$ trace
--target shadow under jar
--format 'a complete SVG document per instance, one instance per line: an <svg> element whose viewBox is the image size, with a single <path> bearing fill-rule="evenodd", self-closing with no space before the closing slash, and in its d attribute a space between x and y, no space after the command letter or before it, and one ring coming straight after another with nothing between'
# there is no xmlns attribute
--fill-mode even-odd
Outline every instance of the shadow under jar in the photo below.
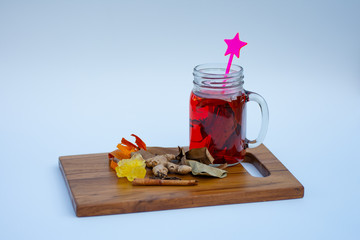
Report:
<svg viewBox="0 0 360 240"><path fill-rule="evenodd" d="M243 160L246 152L246 148L253 148L259 146L265 138L268 126L268 108L264 99L258 94L243 89L244 80L243 67L236 65L232 65L229 74L225 74L226 64L203 64L195 67L193 72L194 78L194 86L190 98L190 149L195 148L207 147L212 155L215 159L215 164L226 163L233 166ZM259 135L256 139L251 141L246 138L246 103L249 101L254 101L258 103L260 107L262 115L262 122Z"/></svg>

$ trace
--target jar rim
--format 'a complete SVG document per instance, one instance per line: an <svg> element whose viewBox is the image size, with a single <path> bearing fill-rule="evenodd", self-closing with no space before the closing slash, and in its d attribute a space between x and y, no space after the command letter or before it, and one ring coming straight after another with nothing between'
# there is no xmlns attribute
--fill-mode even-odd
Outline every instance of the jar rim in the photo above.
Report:
<svg viewBox="0 0 360 240"><path fill-rule="evenodd" d="M194 67L193 74L196 78L197 77L212 79L223 79L234 78L243 77L243 69L241 66L234 64L231 65L230 72L227 74L225 74L226 68L227 68L227 64L223 63L207 63L205 64L201 64Z"/></svg>

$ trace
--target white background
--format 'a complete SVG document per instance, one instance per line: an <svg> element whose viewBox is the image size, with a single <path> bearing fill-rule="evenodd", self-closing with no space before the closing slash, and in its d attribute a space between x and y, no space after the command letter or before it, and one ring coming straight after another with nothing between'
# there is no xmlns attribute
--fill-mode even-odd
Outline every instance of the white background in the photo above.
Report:
<svg viewBox="0 0 360 240"><path fill-rule="evenodd" d="M357 239L360 225L359 191L360 79L360 5L358 1L186 1L0 1L0 207L0 239L250 239ZM65 184L58 167L58 156L104 152L112 151L123 136L129 138L131 133L137 134L152 146L188 145L188 105L192 82L192 68L198 64L212 62L226 62L229 58L223 56L226 50L225 38L232 38L237 32L248 45L242 49L240 58L233 61L245 68L245 88L259 93L266 99L270 110L270 124L265 144L305 187L305 197L301 199L106 216L83 218L76 218ZM248 104L248 138L255 138L259 127L260 112L255 104Z"/></svg>

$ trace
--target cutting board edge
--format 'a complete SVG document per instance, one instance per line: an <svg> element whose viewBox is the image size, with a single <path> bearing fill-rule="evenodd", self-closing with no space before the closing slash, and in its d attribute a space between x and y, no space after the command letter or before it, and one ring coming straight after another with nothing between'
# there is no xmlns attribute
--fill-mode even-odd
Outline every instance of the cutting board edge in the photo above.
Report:
<svg viewBox="0 0 360 240"><path fill-rule="evenodd" d="M59 156L59 160L58 162L60 170L65 182L66 187L70 196L71 201L73 208L76 214L78 210L77 205L78 205L75 198L70 186L68 180L66 176L65 170L64 170L62 162Z"/></svg>
<svg viewBox="0 0 360 240"><path fill-rule="evenodd" d="M78 206L75 210L77 217L83 217L100 216L116 214L123 214L144 212L168 210L190 208L204 207L226 205L263 202L272 201L284 200L299 199L304 197L304 189L302 185L297 188L289 188L277 189L277 191L283 191L288 195L282 194L274 196L271 189L263 192L264 196L261 200L256 200L252 199L253 195L245 198L240 194L228 193L233 198L224 200L225 194L214 194L204 195L199 199L198 195L192 198L186 197L176 199L183 204L175 204L165 205L170 199L159 199L152 205L144 204L144 206L136 207L136 201L120 202L117 204L111 203L100 206L92 204L85 204ZM210 197L217 199L216 202L210 202L206 199ZM259 194L255 190L253 194ZM223 198L218 198L220 196Z"/></svg>

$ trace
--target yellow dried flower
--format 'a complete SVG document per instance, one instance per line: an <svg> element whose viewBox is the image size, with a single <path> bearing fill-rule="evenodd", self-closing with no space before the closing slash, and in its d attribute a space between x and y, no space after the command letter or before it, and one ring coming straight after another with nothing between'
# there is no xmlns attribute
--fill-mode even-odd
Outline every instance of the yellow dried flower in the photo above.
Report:
<svg viewBox="0 0 360 240"><path fill-rule="evenodd" d="M132 159L124 159L118 162L118 166L115 169L116 173L119 178L123 177L127 177L128 181L132 181L136 178L144 178L146 174L146 172L145 165L146 167L145 161L140 154L135 154L130 158Z"/></svg>

